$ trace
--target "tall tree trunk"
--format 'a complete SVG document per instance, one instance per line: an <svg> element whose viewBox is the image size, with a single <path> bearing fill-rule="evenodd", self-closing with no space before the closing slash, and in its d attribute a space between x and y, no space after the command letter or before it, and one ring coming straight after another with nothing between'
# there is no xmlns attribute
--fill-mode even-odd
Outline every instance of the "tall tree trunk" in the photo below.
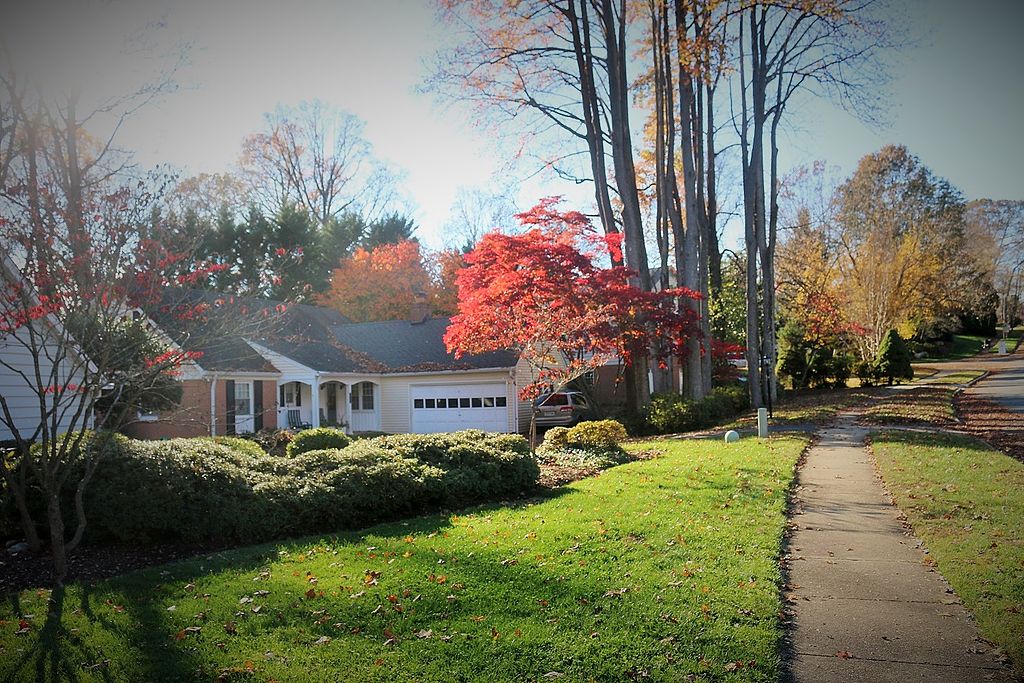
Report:
<svg viewBox="0 0 1024 683"><path fill-rule="evenodd" d="M765 347L764 353L769 360L767 371L768 384L767 389L772 403L778 403L778 382L776 370L777 356L777 323L774 261L778 226L778 149L777 140L778 126L781 116L781 105L777 105L773 115L770 130L769 211L768 232L763 260L764 315L765 321L764 343Z"/></svg>
<svg viewBox="0 0 1024 683"><path fill-rule="evenodd" d="M695 164L694 90L693 79L685 59L687 51L684 44L688 29L685 3L677 3L675 7L675 19L677 38L680 125L681 133L681 153L683 169L683 196L685 200L685 224L682 247L682 285L696 292L701 292L700 273L700 210L697 194L697 174ZM684 395L697 401L705 395L701 357L701 339L691 338L687 343L684 365ZM700 302L690 299L684 299L684 305L697 316L700 317Z"/></svg>
<svg viewBox="0 0 1024 683"><path fill-rule="evenodd" d="M626 264L637 273L640 287L650 292L652 286L644 236L634 162L629 119L629 93L626 67L628 46L626 39L626 0L619 0L617 11L611 0L593 0L600 3L599 16L607 49L610 131L615 180L622 206L622 223ZM649 402L650 394L648 381L649 363L646 349L636 349L636 361L630 366L633 376L632 386L627 382L629 397L628 406L631 411L638 411Z"/></svg>
<svg viewBox="0 0 1024 683"><path fill-rule="evenodd" d="M670 122L675 113L666 107L666 95L665 52L667 45L663 38L663 11L666 3L649 0L648 5L651 22L652 56L655 104L655 204L656 211L655 230L659 255L659 269L657 285L662 291L670 288L669 258L670 244L670 221L669 217L671 197L667 175L668 162L666 158L671 141ZM654 391L659 392L668 392L672 390L671 368L667 364L658 367L655 373ZM654 348L654 356L663 357L660 348Z"/></svg>
<svg viewBox="0 0 1024 683"><path fill-rule="evenodd" d="M579 74L588 149L595 188L595 200L598 210L599 218L606 233L618 233L619 229L614 213L608 186L608 177L604 144L604 133L601 119L599 99L595 86L593 56L591 44L589 15L587 9L587 0L582 1L578 14L575 0L569 0L566 11L571 25L572 40Z"/></svg>
<svg viewBox="0 0 1024 683"><path fill-rule="evenodd" d="M757 266L758 260L758 244L756 206L756 174L754 161L756 137L756 123L751 121L752 117L748 109L747 92L748 85L752 88L756 80L757 66L755 30L756 24L756 6L748 11L751 53L749 81L746 72L747 66L745 57L744 24L740 21L740 83L742 99L741 110L741 130L742 170L744 197L744 214L746 273L745 289L746 301L746 352L749 396L752 408L758 408L763 405L759 319ZM752 124L755 131L753 143L750 136Z"/></svg>
<svg viewBox="0 0 1024 683"><path fill-rule="evenodd" d="M717 216L718 212L715 131L714 100L716 88L711 82L706 86L705 106L707 123L705 132L706 138L706 207L707 221L705 234L706 238L709 275L709 295L713 297L721 296L722 286L722 254L717 232Z"/></svg>

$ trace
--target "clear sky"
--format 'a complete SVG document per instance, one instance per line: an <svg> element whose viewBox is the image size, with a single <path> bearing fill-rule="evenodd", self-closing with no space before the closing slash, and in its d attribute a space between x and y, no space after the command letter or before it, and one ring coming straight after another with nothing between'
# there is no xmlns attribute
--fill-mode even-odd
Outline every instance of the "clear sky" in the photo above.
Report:
<svg viewBox="0 0 1024 683"><path fill-rule="evenodd" d="M425 242L436 247L444 241L440 231L459 186L486 186L505 169L508 152L476 126L465 108L441 105L417 89L429 71L428 62L447 37L428 0L132 0L16 3L2 0L5 6L0 31L8 47L7 57L37 70L53 88L74 83L92 92L113 94L153 70L153 57L186 45L187 61L176 74L181 87L138 112L118 134L121 146L135 150L142 165L166 163L187 173L228 171L237 158L242 137L261 128L262 114L278 105L318 98L362 117L375 155L405 173L402 187ZM891 56L894 76L888 127L872 130L826 103L807 106L783 144L782 167L822 159L848 173L860 157L890 142L905 143L924 163L962 189L968 197L1024 199L1020 165L1024 157L1024 42L1018 34L1024 25L1024 1L909 0L901 5L918 44ZM541 195L562 193L587 202L588 191L539 175L522 184L519 199L524 208ZM122 38L145 27L145 50L125 55Z"/></svg>

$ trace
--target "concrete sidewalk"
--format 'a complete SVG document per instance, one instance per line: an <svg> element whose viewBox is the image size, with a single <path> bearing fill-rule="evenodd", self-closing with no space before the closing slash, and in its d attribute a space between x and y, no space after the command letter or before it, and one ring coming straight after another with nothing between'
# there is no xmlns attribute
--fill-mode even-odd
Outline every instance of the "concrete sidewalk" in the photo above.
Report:
<svg viewBox="0 0 1024 683"><path fill-rule="evenodd" d="M1014 681L1010 670L998 660L945 580L929 564L920 544L902 525L896 508L888 501L863 442L869 429L854 426L855 415L843 415L834 427L823 429L798 474L798 487L789 546L787 601L792 612L788 668L790 679L799 682L953 682Z"/></svg>

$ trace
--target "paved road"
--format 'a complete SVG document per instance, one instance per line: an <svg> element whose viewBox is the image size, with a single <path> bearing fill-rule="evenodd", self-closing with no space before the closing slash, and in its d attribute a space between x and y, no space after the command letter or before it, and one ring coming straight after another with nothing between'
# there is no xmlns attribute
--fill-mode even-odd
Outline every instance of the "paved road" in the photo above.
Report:
<svg viewBox="0 0 1024 683"><path fill-rule="evenodd" d="M1024 413L1024 343L1014 355L1001 356L987 352L966 360L926 364L922 366L936 368L941 372L974 369L988 370L991 374L968 389L969 392L980 397L997 402L1012 410Z"/></svg>
<svg viewBox="0 0 1024 683"><path fill-rule="evenodd" d="M854 426L855 415L846 415L833 427L824 429L798 473L798 488L788 548L787 598L793 614L788 665L789 679L798 683L965 683L1013 681L1012 673L1002 664L980 634L954 592L935 569L927 564L919 541L902 526L897 509L888 501L863 444L867 429Z"/></svg>

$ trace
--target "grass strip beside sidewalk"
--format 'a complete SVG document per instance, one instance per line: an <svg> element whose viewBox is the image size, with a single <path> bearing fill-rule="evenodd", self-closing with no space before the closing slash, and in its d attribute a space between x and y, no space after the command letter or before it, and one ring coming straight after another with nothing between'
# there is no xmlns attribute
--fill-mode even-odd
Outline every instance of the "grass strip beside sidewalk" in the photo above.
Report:
<svg viewBox="0 0 1024 683"><path fill-rule="evenodd" d="M791 437L726 445L718 441L662 441L631 446L663 450L662 457L620 466L532 501L418 518L333 537L227 551L182 563L153 568L93 585L74 585L48 606L48 591L28 591L11 597L0 609L0 678L18 680L52 679L181 681L200 679L414 681L477 680L684 680L690 675L711 680L776 681L780 673L779 560L788 489L805 439Z"/></svg>
<svg viewBox="0 0 1024 683"><path fill-rule="evenodd" d="M872 434L872 448L887 487L917 535L928 548L938 567L974 616L983 634L1010 656L1018 672L1024 673L1024 526L1024 465L975 439L951 435L887 431Z"/></svg>
<svg viewBox="0 0 1024 683"><path fill-rule="evenodd" d="M866 410L862 420L873 424L929 423L937 425L948 425L955 424L957 420L953 402L956 388L952 386L915 386L897 388L881 398Z"/></svg>

